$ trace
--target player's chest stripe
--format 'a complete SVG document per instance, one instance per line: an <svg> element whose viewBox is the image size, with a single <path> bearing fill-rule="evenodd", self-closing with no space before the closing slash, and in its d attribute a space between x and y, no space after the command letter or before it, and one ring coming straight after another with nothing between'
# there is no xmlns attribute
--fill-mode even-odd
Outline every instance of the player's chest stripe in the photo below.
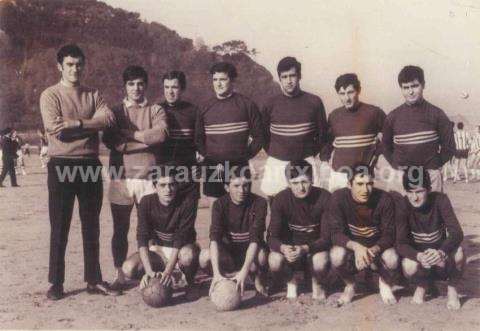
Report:
<svg viewBox="0 0 480 331"><path fill-rule="evenodd" d="M350 224L348 224L350 232L355 236L363 237L368 238L376 235L380 232L377 226L373 226L369 227L368 226L362 227L355 226Z"/></svg>
<svg viewBox="0 0 480 331"><path fill-rule="evenodd" d="M419 233L411 231L414 241L418 243L434 243L438 241L442 238L442 234L440 230L439 230L429 233Z"/></svg>

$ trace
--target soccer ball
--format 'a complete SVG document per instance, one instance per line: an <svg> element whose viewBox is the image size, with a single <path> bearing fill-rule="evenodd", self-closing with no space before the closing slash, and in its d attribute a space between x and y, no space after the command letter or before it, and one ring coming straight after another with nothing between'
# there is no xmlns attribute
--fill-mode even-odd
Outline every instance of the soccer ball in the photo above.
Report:
<svg viewBox="0 0 480 331"><path fill-rule="evenodd" d="M149 282L147 286L143 289L141 293L143 299L146 304L152 307L158 308L166 305L169 303L172 296L172 291L171 287L166 287L160 283L160 278L152 278Z"/></svg>
<svg viewBox="0 0 480 331"><path fill-rule="evenodd" d="M219 281L215 284L210 296L213 303L218 311L229 311L234 310L239 307L241 300L240 294L237 289L236 284L233 280L226 279Z"/></svg>

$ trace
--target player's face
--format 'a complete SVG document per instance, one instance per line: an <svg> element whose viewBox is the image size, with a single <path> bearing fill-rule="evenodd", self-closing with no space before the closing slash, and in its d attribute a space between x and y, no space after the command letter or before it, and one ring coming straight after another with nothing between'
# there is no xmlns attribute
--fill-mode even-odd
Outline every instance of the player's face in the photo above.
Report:
<svg viewBox="0 0 480 331"><path fill-rule="evenodd" d="M232 82L227 73L221 72L215 72L212 77L213 85L214 90L217 96L223 98L228 96L232 91L233 87Z"/></svg>
<svg viewBox="0 0 480 331"><path fill-rule="evenodd" d="M299 75L297 72L296 68L292 68L287 71L284 71L280 73L279 78L281 87L284 93L288 95L293 95L298 92L300 79Z"/></svg>
<svg viewBox="0 0 480 331"><path fill-rule="evenodd" d="M177 186L175 181L173 177L169 176L165 176L167 177L159 177L156 186L157 193L159 197L160 202L164 205L167 206L174 200L176 194Z"/></svg>
<svg viewBox="0 0 480 331"><path fill-rule="evenodd" d="M416 187L418 188L414 188L411 190L406 192L406 195L411 205L415 208L419 208L423 206L426 203L428 194L428 190L422 187Z"/></svg>
<svg viewBox="0 0 480 331"><path fill-rule="evenodd" d="M346 109L351 109L357 105L359 101L359 91L356 90L353 86L354 85L350 85L345 88L341 87L337 93L339 97L341 102Z"/></svg>
<svg viewBox="0 0 480 331"><path fill-rule="evenodd" d="M143 102L145 95L146 88L147 86L143 78L138 78L136 79L127 81L125 85L126 92L128 100L136 103L140 103Z"/></svg>
<svg viewBox="0 0 480 331"><path fill-rule="evenodd" d="M164 89L164 95L167 102L167 103L172 104L174 104L181 99L180 98L182 91L178 79L165 79L163 83Z"/></svg>
<svg viewBox="0 0 480 331"><path fill-rule="evenodd" d="M415 79L415 80L410 82L404 83L401 84L401 90L407 104L411 105L416 103L422 100L423 98L423 94L424 86L417 80L419 79Z"/></svg>
<svg viewBox="0 0 480 331"><path fill-rule="evenodd" d="M288 185L295 197L298 198L302 199L306 197L307 197L311 190L312 184L312 179L308 176L303 174L299 176L288 181Z"/></svg>
<svg viewBox="0 0 480 331"><path fill-rule="evenodd" d="M228 190L231 200L236 204L242 204L247 199L251 189L251 181L243 176L238 178L233 178L230 182L227 187L227 192Z"/></svg>
<svg viewBox="0 0 480 331"><path fill-rule="evenodd" d="M63 60L62 64L57 64L57 68L61 73L63 82L68 85L75 86L79 84L84 67L84 62L81 58L77 58L69 56L65 56Z"/></svg>
<svg viewBox="0 0 480 331"><path fill-rule="evenodd" d="M373 178L367 174L357 174L349 185L351 190L352 197L356 202L360 203L364 203L368 202L373 190Z"/></svg>

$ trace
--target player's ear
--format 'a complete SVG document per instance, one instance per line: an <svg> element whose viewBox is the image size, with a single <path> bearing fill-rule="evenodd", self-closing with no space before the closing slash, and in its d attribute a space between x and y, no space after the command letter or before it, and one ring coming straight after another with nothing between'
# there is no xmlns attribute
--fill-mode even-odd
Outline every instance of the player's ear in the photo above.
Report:
<svg viewBox="0 0 480 331"><path fill-rule="evenodd" d="M63 67L62 69L62 64L58 63L57 64L57 68L61 73L62 71Z"/></svg>
<svg viewBox="0 0 480 331"><path fill-rule="evenodd" d="M225 191L229 193L229 186L226 182L224 185Z"/></svg>

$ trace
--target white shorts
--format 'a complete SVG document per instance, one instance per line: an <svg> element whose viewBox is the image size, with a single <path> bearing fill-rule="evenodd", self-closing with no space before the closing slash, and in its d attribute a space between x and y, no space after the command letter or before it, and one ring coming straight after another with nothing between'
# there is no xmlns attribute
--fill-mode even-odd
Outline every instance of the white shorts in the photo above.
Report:
<svg viewBox="0 0 480 331"><path fill-rule="evenodd" d="M266 161L264 168L263 176L260 188L262 192L268 196L273 196L289 186L288 185L285 175L285 169L289 161L285 161L274 158L269 156ZM320 187L320 160L317 158L312 156L304 159L311 164L313 168L314 186Z"/></svg>
<svg viewBox="0 0 480 331"><path fill-rule="evenodd" d="M379 161L375 170L375 182L377 187L382 189L386 191L394 191L403 195L407 194L403 187L403 177L404 171L402 170L395 169L384 159L382 155L379 159ZM438 192L443 192L443 186L442 173L441 169L427 169L429 174L431 182L431 190ZM383 158L382 162L380 163L381 158Z"/></svg>
<svg viewBox="0 0 480 331"><path fill-rule="evenodd" d="M172 288L176 289L185 287L187 285L186 276L180 269L178 262L177 262L172 273ZM172 247L161 246L159 245L152 245L149 247L149 251L156 253L162 260L165 266L167 265L173 249Z"/></svg>
<svg viewBox="0 0 480 331"><path fill-rule="evenodd" d="M329 192L333 193L335 191L342 188L348 187L348 177L346 173L334 171L333 168L330 172L328 187Z"/></svg>
<svg viewBox="0 0 480 331"><path fill-rule="evenodd" d="M150 194L156 192L155 188L151 180L143 179L134 179L129 178L125 179L114 179L110 181L108 196L109 196L109 202L120 205L132 205L135 203L139 203L141 199L144 195Z"/></svg>

